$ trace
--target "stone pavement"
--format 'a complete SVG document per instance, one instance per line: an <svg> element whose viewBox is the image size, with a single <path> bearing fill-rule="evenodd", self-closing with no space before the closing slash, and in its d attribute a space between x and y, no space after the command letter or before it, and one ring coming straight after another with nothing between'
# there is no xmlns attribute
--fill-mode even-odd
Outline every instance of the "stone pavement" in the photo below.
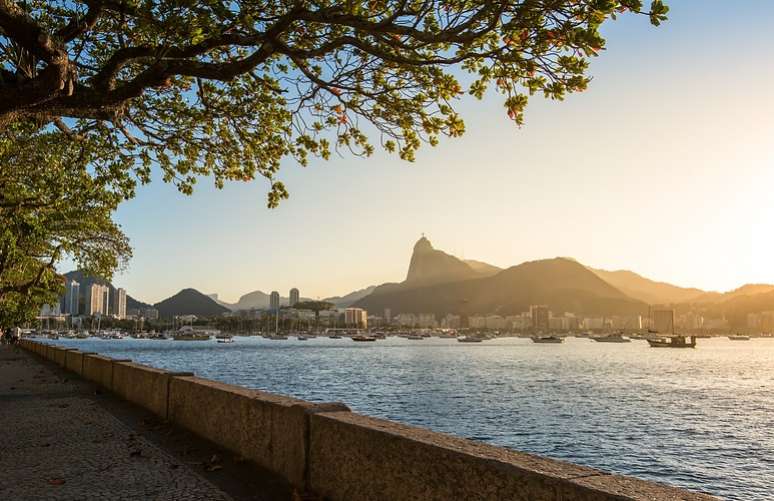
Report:
<svg viewBox="0 0 774 501"><path fill-rule="evenodd" d="M0 500L214 500L268 500L291 498L291 491L282 481L260 472L213 446L157 420L151 414L103 393L94 386L18 348L0 346Z"/></svg>

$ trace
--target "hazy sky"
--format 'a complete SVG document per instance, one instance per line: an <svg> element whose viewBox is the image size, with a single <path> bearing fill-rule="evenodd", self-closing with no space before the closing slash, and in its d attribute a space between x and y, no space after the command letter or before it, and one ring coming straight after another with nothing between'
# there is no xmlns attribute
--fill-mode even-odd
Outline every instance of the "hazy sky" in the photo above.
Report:
<svg viewBox="0 0 774 501"><path fill-rule="evenodd" d="M509 123L497 95L480 102L467 98L460 107L469 129L462 139L444 139L438 148L423 148L413 165L379 152L369 160L346 157L314 162L306 169L288 161L280 176L292 194L277 210L265 209L265 183L231 184L220 192L203 179L193 197L184 197L160 180L139 190L138 197L122 206L117 217L132 242L135 254L128 271L114 280L136 298L153 303L189 286L232 302L248 291L299 288L304 296L323 297L405 277L413 244L424 231L437 248L504 267L539 258L569 256L594 267L631 269L649 277L687 286L726 290L747 282L774 282L774 66L772 62L774 2L763 0L745 2L670 0L670 21L656 29L643 18L629 15L606 26L607 50L593 62L591 89L559 103L532 98L522 130Z"/></svg>

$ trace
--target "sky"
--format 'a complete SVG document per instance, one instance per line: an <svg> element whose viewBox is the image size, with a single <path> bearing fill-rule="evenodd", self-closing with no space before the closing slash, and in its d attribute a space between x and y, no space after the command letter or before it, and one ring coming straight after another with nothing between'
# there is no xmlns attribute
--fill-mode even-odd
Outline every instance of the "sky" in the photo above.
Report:
<svg viewBox="0 0 774 501"><path fill-rule="evenodd" d="M640 16L626 15L604 28L608 48L592 63L590 89L558 103L534 96L527 109L525 126L518 128L507 119L499 96L493 95L480 102L468 96L458 106L468 128L463 138L443 139L437 148L423 147L413 164L379 152L369 159L335 156L329 161L313 160L306 169L288 160L279 176L292 194L278 209L266 209L266 183L233 183L218 191L206 178L190 198L158 179L119 209L116 218L133 244L134 254L127 270L113 280L135 298L153 303L189 286L233 303L245 292L300 289L302 296L314 298L345 294L359 288L405 278L413 245L423 232L436 247L456 255L505 267L536 259L567 256L594 267L632 270L653 279L711 290L729 290L748 282L774 282L774 99L774 67L770 51L774 44L774 1L670 0L669 21L656 29Z"/></svg>

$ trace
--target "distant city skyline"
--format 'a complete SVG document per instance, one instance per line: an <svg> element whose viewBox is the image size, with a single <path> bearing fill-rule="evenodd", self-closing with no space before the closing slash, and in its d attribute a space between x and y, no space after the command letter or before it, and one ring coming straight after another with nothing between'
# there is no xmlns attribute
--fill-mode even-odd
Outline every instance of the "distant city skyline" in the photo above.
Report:
<svg viewBox="0 0 774 501"><path fill-rule="evenodd" d="M193 197L184 197L158 178L119 210L117 218L131 240L135 255L127 270L112 281L133 297L152 304L188 286L233 303L246 292L299 289L305 298L341 295L366 286L404 279L412 245L423 231L439 249L506 268L533 259L568 256L595 268L631 270L649 278L681 286L723 291L751 282L774 282L774 262L768 256L774 208L771 198L774 158L770 143L774 133L774 68L766 64L774 37L766 22L774 12L774 4L762 0L740 3L729 10L721 1L670 4L670 20L657 30L631 15L605 26L607 48L590 68L594 79L588 91L556 104L535 96L527 109L525 126L518 130L506 119L499 95L478 102L466 97L459 106L468 128L462 139L442 139L439 148L423 148L413 165L378 152L368 161L345 155L327 162L313 161L306 170L288 161L279 175L292 194L277 210L265 209L266 183L229 184L220 192L206 179L200 180Z"/></svg>

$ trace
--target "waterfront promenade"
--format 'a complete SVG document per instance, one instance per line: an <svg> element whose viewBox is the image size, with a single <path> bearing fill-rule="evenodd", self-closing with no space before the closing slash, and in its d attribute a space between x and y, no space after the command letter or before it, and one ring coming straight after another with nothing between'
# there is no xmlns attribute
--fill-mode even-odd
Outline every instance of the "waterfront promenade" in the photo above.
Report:
<svg viewBox="0 0 774 501"><path fill-rule="evenodd" d="M165 424L146 411L125 402L49 362L42 361L24 350L4 345L0 347L0 499L7 500L169 500L259 500L288 499L292 497L289 487L282 479L258 473L254 467L184 431Z"/></svg>

